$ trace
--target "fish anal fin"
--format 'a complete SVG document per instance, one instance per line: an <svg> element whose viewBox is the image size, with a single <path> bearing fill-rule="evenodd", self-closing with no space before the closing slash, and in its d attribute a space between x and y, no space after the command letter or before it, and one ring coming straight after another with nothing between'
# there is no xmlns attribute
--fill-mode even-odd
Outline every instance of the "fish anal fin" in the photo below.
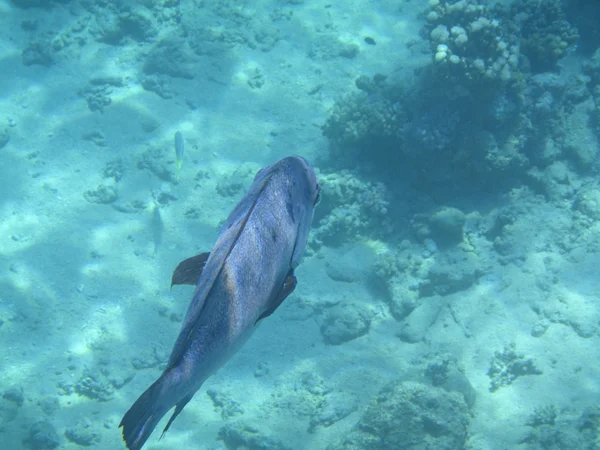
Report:
<svg viewBox="0 0 600 450"><path fill-rule="evenodd" d="M187 404L191 400L195 393L195 392L189 394L176 404L176 407L174 412L167 423L159 439L162 439L165 434L168 430L170 426L176 418L181 412Z"/></svg>
<svg viewBox="0 0 600 450"><path fill-rule="evenodd" d="M171 283L171 287L174 285L197 285L198 282L210 253L206 252L189 258L179 263L173 273Z"/></svg>
<svg viewBox="0 0 600 450"><path fill-rule="evenodd" d="M294 290L297 284L297 280L291 268L288 274L281 287L277 296L263 313L259 317L255 323L256 324L261 320L271 315L283 302Z"/></svg>

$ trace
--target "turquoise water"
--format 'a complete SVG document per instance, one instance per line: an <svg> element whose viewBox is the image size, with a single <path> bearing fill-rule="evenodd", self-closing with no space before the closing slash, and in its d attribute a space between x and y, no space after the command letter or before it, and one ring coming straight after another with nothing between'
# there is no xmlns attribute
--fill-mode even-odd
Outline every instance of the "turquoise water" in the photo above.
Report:
<svg viewBox="0 0 600 450"><path fill-rule="evenodd" d="M122 449L120 418L164 370L195 288L169 285L178 262L211 249L226 218L249 187L258 169L289 155L301 155L314 165L322 190L303 262L296 270L297 288L230 361L207 380L161 440L165 417L143 448L148 450L199 449L600 449L600 379L598 283L600 198L598 153L600 125L600 5L591 1L366 1L184 1L0 0L0 449Z"/></svg>

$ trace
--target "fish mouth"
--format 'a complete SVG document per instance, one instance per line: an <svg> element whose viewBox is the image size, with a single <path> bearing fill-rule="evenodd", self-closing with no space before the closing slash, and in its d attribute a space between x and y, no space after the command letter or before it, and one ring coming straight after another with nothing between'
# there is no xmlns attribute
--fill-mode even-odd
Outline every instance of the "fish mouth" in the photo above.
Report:
<svg viewBox="0 0 600 450"><path fill-rule="evenodd" d="M313 207L315 207L320 203L321 199L321 189L319 184L317 181L315 189L315 197L313 203Z"/></svg>
<svg viewBox="0 0 600 450"><path fill-rule="evenodd" d="M312 206L315 207L320 203L321 199L321 187L316 179L316 175L312 166L307 159L301 156L295 156L295 158L299 159L302 163L304 165L304 169L306 173L308 180L314 181L314 197Z"/></svg>

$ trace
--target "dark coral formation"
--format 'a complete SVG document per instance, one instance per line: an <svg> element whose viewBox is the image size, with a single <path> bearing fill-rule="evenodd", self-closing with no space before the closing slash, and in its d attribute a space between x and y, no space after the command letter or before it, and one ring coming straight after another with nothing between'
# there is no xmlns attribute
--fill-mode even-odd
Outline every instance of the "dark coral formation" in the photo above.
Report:
<svg viewBox="0 0 600 450"><path fill-rule="evenodd" d="M331 450L336 449L349 450L370 449L375 450L419 448L456 449L465 447L469 420L469 414L467 405L459 394L446 392L445 390L412 382L395 381L383 388L375 397L351 433L339 443L328 447Z"/></svg>
<svg viewBox="0 0 600 450"><path fill-rule="evenodd" d="M562 73L561 60L575 51L580 40L571 3L557 0L517 1L505 5L477 0L431 0L423 12L425 24L420 32L431 54L430 63L415 71L415 77L407 79L379 74L369 77L361 74L356 80L356 91L339 99L323 127L323 132L330 142L330 166L337 168L353 167L355 178L364 180L373 174L384 181L387 198L402 198L408 190L414 188L440 203L486 193L498 194L520 185L528 185L535 191L550 198L575 195L564 180L573 165L583 172L595 171L598 151L595 137L583 134L575 135L568 130L587 127L588 117L600 131L600 72L597 68L598 51L583 64L585 75ZM406 215L406 203L392 201L387 209L388 220ZM368 230L372 233L379 233L379 220L376 226ZM424 214L430 214L431 209L424 205ZM351 230L353 224L341 224Z"/></svg>
<svg viewBox="0 0 600 450"><path fill-rule="evenodd" d="M511 385L513 381L522 376L529 375L541 375L543 372L536 366L535 361L531 358L526 359L523 354L517 353L514 343L505 347L502 352L495 352L495 356L492 360L488 374L491 380L490 391L493 392L497 390L501 387Z"/></svg>

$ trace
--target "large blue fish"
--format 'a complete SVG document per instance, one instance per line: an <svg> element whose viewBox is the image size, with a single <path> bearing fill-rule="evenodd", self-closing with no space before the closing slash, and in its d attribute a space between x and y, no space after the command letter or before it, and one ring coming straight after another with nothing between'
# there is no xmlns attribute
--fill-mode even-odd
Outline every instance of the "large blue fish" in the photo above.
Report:
<svg viewBox="0 0 600 450"><path fill-rule="evenodd" d="M162 417L174 406L175 410L163 431L163 435L206 379L221 367L249 338L261 320L271 315L296 286L294 271L300 261L306 245L315 207L319 200L320 190L314 171L305 159L298 157L287 157L259 171L247 193L232 211L223 227L211 252L190 258L179 264L172 277L172 284L191 284L197 286L165 371L137 400L121 420L122 435L128 450L140 450Z"/></svg>

